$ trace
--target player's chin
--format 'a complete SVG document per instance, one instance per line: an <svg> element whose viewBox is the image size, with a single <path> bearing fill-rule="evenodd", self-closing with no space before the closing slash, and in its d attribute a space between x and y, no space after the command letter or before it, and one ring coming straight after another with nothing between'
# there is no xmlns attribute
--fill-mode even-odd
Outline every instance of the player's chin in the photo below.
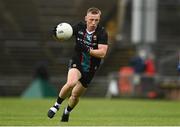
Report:
<svg viewBox="0 0 180 127"><path fill-rule="evenodd" d="M91 30L94 31L97 27L98 26L91 26Z"/></svg>

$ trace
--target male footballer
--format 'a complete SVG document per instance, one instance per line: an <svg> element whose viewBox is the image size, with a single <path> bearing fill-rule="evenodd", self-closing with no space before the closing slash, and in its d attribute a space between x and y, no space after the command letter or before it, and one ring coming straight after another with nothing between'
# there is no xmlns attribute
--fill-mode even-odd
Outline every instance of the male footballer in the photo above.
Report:
<svg viewBox="0 0 180 127"><path fill-rule="evenodd" d="M48 116L49 118L53 118L56 113L59 109L62 103L66 98L67 97L69 97L68 104L66 108L64 110L61 120L63 122L68 122L70 113L77 104L78 104L80 96L85 92L94 76L100 65L101 59L105 57L108 49L108 38L107 33L104 27L100 26L99 24L101 13L101 12L98 8L92 7L87 10L87 13L85 17L85 23L81 22L73 26L73 35L75 36L76 40L74 50L74 52L71 60L70 60L68 73L67 78L67 80L65 84L60 91L57 100L54 105L50 108L48 112Z"/></svg>

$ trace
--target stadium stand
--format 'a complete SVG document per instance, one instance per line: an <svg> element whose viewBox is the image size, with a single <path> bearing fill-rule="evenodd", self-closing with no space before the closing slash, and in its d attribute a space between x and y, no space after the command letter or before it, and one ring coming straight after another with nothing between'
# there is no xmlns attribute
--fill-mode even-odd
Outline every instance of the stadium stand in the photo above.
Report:
<svg viewBox="0 0 180 127"><path fill-rule="evenodd" d="M53 84L57 87L62 87L58 84L63 84L65 80L64 74L67 72L67 64L73 47L72 40L67 41L69 42L61 43L55 42L49 35L54 26L61 22L75 23L76 22L83 19L87 9L88 8L96 3L95 5L103 11L103 16L101 17L106 17L107 14L117 1L118 0L113 0L105 2L93 0L89 1L75 0L70 0L66 1L60 0L54 0L53 2L48 0L31 0L27 1L21 0L14 1L10 0L0 0L0 50L0 57L1 61L0 66L0 73L1 77L0 82L0 96L19 96L26 87L31 83L35 69L36 65L41 62L48 62L48 68Z"/></svg>
<svg viewBox="0 0 180 127"><path fill-rule="evenodd" d="M111 0L105 2L101 0L70 0L66 1L60 0L53 0L53 2L48 0L31 0L27 1L23 0L0 0L0 60L1 58L0 67L0 96L19 96L22 92L31 82L34 70L38 63L44 61L48 63L48 69L55 87L60 88L59 84L64 82L65 78L63 74L66 73L67 65L73 46L72 45L73 40L63 43L54 42L49 35L49 33L55 25L62 21L72 23L82 19L85 14L86 9L90 6L94 6L94 4L103 11L102 19L102 23L105 24L108 22L109 12L116 7L118 0ZM158 73L162 75L174 76L178 76L176 69L177 60L178 58L177 53L180 46L179 39L180 27L178 27L180 22L179 13L179 7L180 3L179 0L158 0L158 22L157 26L158 32L158 38L156 43L151 45L156 57L156 64L158 68ZM106 77L109 73L114 72L119 70L119 68L128 64L129 60L136 51L136 47L132 45L130 40L131 20L131 2L129 2L127 8L122 31L123 40L114 42L110 45L110 49L108 55L98 73L96 78L93 80L93 84L87 94L93 96L95 95L104 96L108 80ZM99 84L96 91L94 89L96 84ZM95 92L101 89L101 93ZM79 12L85 12L83 14Z"/></svg>

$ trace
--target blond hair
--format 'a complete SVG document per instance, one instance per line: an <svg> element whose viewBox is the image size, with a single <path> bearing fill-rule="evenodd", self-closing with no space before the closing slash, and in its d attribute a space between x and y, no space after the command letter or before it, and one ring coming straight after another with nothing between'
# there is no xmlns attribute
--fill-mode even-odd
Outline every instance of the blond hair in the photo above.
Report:
<svg viewBox="0 0 180 127"><path fill-rule="evenodd" d="M93 14L97 14L101 15L101 11L97 8L96 7L92 7L87 10L87 15L89 13Z"/></svg>

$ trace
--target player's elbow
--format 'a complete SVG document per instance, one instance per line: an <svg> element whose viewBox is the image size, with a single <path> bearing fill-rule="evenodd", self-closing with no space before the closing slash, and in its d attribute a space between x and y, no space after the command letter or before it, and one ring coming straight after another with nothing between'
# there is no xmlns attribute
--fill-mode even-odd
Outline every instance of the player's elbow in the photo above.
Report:
<svg viewBox="0 0 180 127"><path fill-rule="evenodd" d="M100 55L99 53L100 58L104 58L106 55L108 47L107 45L99 45L99 47Z"/></svg>
<svg viewBox="0 0 180 127"><path fill-rule="evenodd" d="M98 58L104 58L106 55L106 51L104 50L90 50L90 55L91 55Z"/></svg>
<svg viewBox="0 0 180 127"><path fill-rule="evenodd" d="M100 58L104 58L106 56L106 52L104 50L99 56Z"/></svg>

